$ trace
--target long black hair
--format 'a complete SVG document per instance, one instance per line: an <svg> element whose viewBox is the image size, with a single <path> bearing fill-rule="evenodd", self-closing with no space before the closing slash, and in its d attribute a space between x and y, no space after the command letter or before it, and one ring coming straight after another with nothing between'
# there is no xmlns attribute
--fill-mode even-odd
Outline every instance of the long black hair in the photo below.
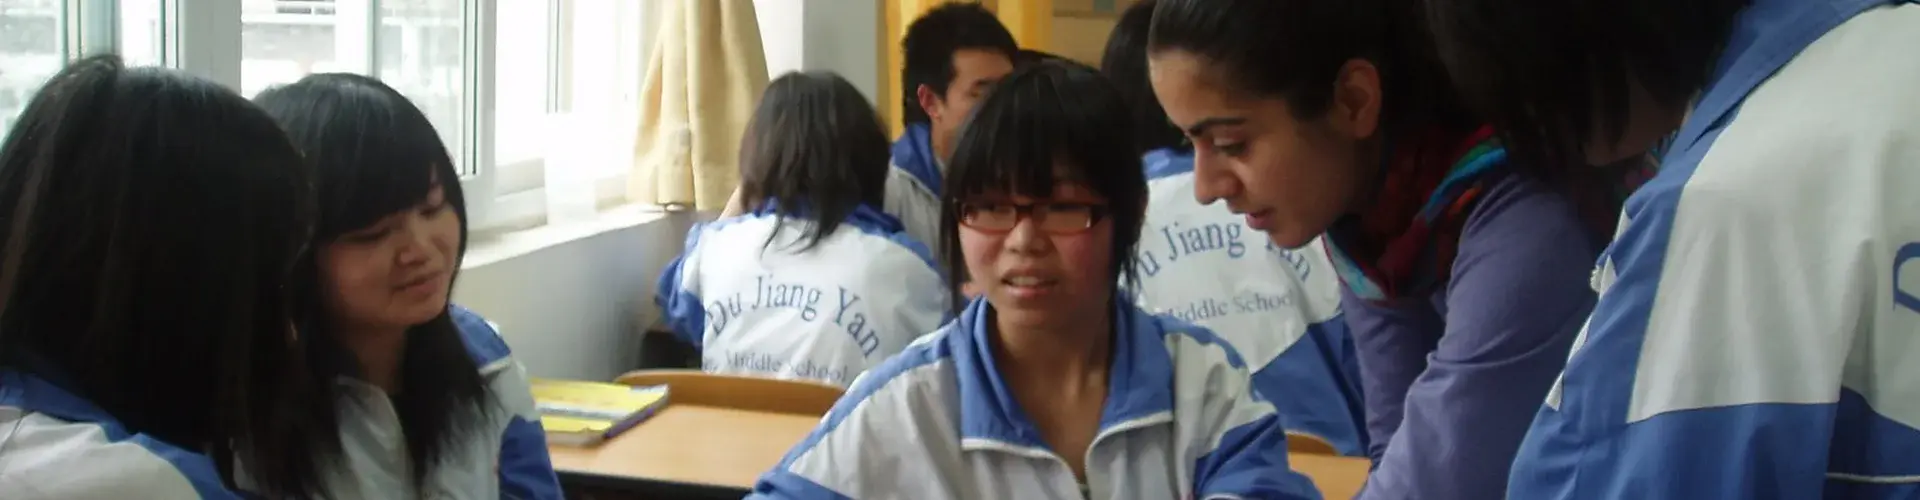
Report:
<svg viewBox="0 0 1920 500"><path fill-rule="evenodd" d="M1184 134L1170 123L1151 86L1147 57L1149 34L1156 0L1142 0L1124 11L1111 31L1102 57L1100 70L1112 81L1126 102L1133 117L1133 139L1139 153L1169 148L1189 149Z"/></svg>
<svg viewBox="0 0 1920 500"><path fill-rule="evenodd" d="M1372 62L1380 70L1383 99L1381 120L1388 134L1405 133L1436 126L1465 131L1481 125L1455 94L1435 54L1420 4L1411 0L1158 0L1149 37L1149 53L1176 50L1196 55L1222 71L1223 80L1252 95L1284 99L1297 119L1316 119L1328 112L1339 71L1348 60L1361 59Z"/></svg>
<svg viewBox="0 0 1920 500"><path fill-rule="evenodd" d="M883 206L891 152L885 129L872 106L851 83L830 72L794 72L779 77L768 85L745 132L740 155L742 195L750 206L772 201L777 223L765 245L772 245L789 217L806 221L801 251L810 250L831 233L860 205Z"/></svg>
<svg viewBox="0 0 1920 500"><path fill-rule="evenodd" d="M1509 149L1529 163L1582 165L1586 160L1586 140L1597 137L1618 141L1626 131L1631 93L1636 83L1659 105L1676 108L1685 105L1706 83L1739 14L1753 0L1531 0L1515 2L1500 0L1426 0L1439 54L1464 97L1502 131Z"/></svg>
<svg viewBox="0 0 1920 500"><path fill-rule="evenodd" d="M311 246L317 249L349 233L419 204L437 186L460 221L459 255L464 255L467 237L467 210L453 161L429 119L403 95L374 78L351 74L314 74L288 85L268 89L254 100L274 117L317 168L319 204L318 228ZM448 310L408 330L400 370L400 397L394 398L417 481L421 481L451 445L471 436L490 396ZM311 314L302 321L325 339L309 343L309 361L324 380L355 373L353 355L330 335L336 330L322 304L323 292L316 259L310 255L297 293Z"/></svg>
<svg viewBox="0 0 1920 500"><path fill-rule="evenodd" d="M1112 275L1114 282L1132 286L1138 281L1133 258L1144 218L1148 191L1141 158L1130 145L1131 118L1117 89L1094 69L1070 60L1049 60L1020 68L998 83L978 106L959 139L946 177L942 204L940 248L949 276L967 276L958 233L962 203L981 194L1004 192L1040 198L1052 197L1060 166L1066 168L1065 178L1081 183L1107 201L1108 216L1113 222ZM956 310L967 304L956 283L952 291Z"/></svg>
<svg viewBox="0 0 1920 500"><path fill-rule="evenodd" d="M58 73L33 97L0 150L0 365L40 376L100 407L130 431L210 455L224 473L242 473L257 491L276 498L322 495L326 465L341 453L326 384L305 372L292 326L298 306L290 295L294 271L313 224L310 172L284 134L262 111L220 84L161 68L126 68L112 55L79 60Z"/></svg>

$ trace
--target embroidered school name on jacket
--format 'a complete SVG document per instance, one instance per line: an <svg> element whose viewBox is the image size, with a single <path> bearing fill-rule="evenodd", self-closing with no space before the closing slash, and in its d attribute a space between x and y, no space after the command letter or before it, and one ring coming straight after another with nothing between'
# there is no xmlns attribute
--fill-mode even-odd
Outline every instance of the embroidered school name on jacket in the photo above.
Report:
<svg viewBox="0 0 1920 500"><path fill-rule="evenodd" d="M1001 498L1036 499L1201 498L1318 499L1318 493L1307 479L1288 470L1285 433L1271 404L1248 391L1248 373L1241 357L1207 330L1166 317L1156 317L1128 304L1117 310L1108 395L1098 432L1086 453L1086 497L1066 463L1043 442L1035 425L1022 414L994 365L986 321L989 305L977 299L953 322L864 375L812 433L760 480L750 499L816 499L911 498L927 500Z"/></svg>
<svg viewBox="0 0 1920 500"><path fill-rule="evenodd" d="M675 335L701 349L704 371L815 381L845 387L862 372L906 346L914 338L936 329L948 313L948 290L924 246L907 237L898 220L863 205L815 247L801 251L807 220L791 217L781 220L767 209L697 227L690 231L686 249L661 276L655 298ZM777 227L780 237L769 243Z"/></svg>

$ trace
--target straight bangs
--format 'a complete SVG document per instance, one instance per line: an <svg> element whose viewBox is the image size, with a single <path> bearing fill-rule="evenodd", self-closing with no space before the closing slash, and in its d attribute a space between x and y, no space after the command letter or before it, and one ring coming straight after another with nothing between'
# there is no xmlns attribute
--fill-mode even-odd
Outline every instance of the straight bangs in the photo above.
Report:
<svg viewBox="0 0 1920 500"><path fill-rule="evenodd" d="M371 78L347 74L315 74L296 83L267 90L254 100L278 121L318 170L319 216L316 241L328 241L422 203L436 186L461 219L463 249L467 213L456 170L441 137L423 112L401 94Z"/></svg>
<svg viewBox="0 0 1920 500"><path fill-rule="evenodd" d="M1135 278L1132 255L1140 233L1147 196L1145 173L1133 137L1132 116L1116 87L1094 69L1069 60L1048 60L1020 68L998 83L981 102L959 136L947 174L942 202L940 251L955 287L956 308L966 304L957 289L967 275L958 237L961 203L983 197L1018 196L1044 200L1053 198L1055 188L1062 182L1078 184L1103 199L1113 228L1112 273L1117 282L1131 284Z"/></svg>
<svg viewBox="0 0 1920 500"><path fill-rule="evenodd" d="M435 187L441 188L446 198L464 222L466 212L459 196L460 185L455 171L436 135L430 131L415 138L382 140L366 142L353 158L336 158L343 163L325 171L347 189L323 190L320 205L323 210L319 235L322 242L351 231L370 226L395 213L411 209L427 199Z"/></svg>
<svg viewBox="0 0 1920 500"><path fill-rule="evenodd" d="M1047 61L1033 65L1034 71L1018 71L989 93L964 128L956 145L949 169L944 202L949 205L984 196L1020 196L1042 199L1052 198L1057 182L1078 183L1113 204L1144 195L1144 175L1139 157L1134 153L1125 105L1105 78L1075 62ZM1099 91L1087 91L1085 87L1098 87Z"/></svg>

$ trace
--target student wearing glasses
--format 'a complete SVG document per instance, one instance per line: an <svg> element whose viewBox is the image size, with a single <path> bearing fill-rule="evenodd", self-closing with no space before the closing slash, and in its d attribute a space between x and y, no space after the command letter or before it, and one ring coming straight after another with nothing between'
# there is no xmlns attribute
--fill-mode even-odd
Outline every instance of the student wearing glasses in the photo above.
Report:
<svg viewBox="0 0 1920 500"><path fill-rule="evenodd" d="M1668 144L1658 173L1627 201L1619 233L1592 273L1600 299L1563 374L1545 400L1514 463L1509 496L1516 499L1920 499L1920 231L1920 3L1892 0L1500 1L1429 0L1440 52L1460 87L1508 132L1516 152L1566 162L1579 171Z"/></svg>
<svg viewBox="0 0 1920 500"><path fill-rule="evenodd" d="M1112 146L1129 141L1125 104L1111 85L1091 68L1056 60L1018 69L989 93L957 143L943 209L941 247L951 274L969 271L983 294L963 307L958 318L863 376L812 433L759 482L750 498L1084 499L1139 498L1318 499L1312 484L1287 468L1285 433L1271 404L1249 391L1249 369L1237 353L1207 330L1139 310L1117 285L1134 277L1133 257L1148 189L1137 153Z"/></svg>
<svg viewBox="0 0 1920 500"><path fill-rule="evenodd" d="M1224 203L1202 204L1195 199L1192 149L1179 130L1170 125L1150 86L1146 48L1154 1L1145 0L1123 12L1110 35L1100 70L1113 81L1133 111L1134 141L1140 146L1151 192L1136 263L1141 277L1136 293L1143 308L1172 315L1210 329L1232 344L1254 369L1254 386L1279 408L1289 432L1323 440L1343 455L1364 455L1367 451L1363 409L1353 343L1340 310L1339 284L1318 238L1301 249L1284 249L1245 225L1243 218L1232 214Z"/></svg>
<svg viewBox="0 0 1920 500"><path fill-rule="evenodd" d="M869 368L902 349L915 338L935 328L948 316L947 287L925 246L907 235L901 221L879 210L886 192L888 147L884 129L872 107L851 83L832 73L790 73L770 82L745 133L741 153L742 192L752 200L745 214L694 227L688 234L684 253L669 264L659 280L656 298L673 333L700 349L705 372L806 380L844 387Z"/></svg>

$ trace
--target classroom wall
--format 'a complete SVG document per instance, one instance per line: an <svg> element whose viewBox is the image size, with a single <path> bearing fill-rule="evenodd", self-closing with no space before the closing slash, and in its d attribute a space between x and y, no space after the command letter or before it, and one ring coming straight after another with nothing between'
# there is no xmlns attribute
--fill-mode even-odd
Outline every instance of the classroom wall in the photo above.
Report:
<svg viewBox="0 0 1920 500"><path fill-rule="evenodd" d="M754 0L764 46L769 76L774 78L791 71L820 69L834 71L854 84L871 101L875 100L882 82L876 55L880 24L880 6L879 2L839 0Z"/></svg>
<svg viewBox="0 0 1920 500"><path fill-rule="evenodd" d="M502 334L531 374L542 377L605 380L641 366L641 333L658 318L652 292L662 268L681 251L688 227L712 214L668 213L628 205L588 222L543 227L500 235L473 235L464 267L454 289L453 301L475 310L501 326ZM872 99L881 84L878 53L880 3L842 0L755 0L770 75L801 69L824 69L839 72Z"/></svg>
<svg viewBox="0 0 1920 500"><path fill-rule="evenodd" d="M498 237L477 236L472 240L466 264L455 285L452 299L497 323L519 361L535 376L595 380L606 380L640 366L640 332L659 318L652 300L655 281L668 262L680 252L684 235L697 216L686 212L668 214L625 206L620 212L590 222L560 227L545 227Z"/></svg>

